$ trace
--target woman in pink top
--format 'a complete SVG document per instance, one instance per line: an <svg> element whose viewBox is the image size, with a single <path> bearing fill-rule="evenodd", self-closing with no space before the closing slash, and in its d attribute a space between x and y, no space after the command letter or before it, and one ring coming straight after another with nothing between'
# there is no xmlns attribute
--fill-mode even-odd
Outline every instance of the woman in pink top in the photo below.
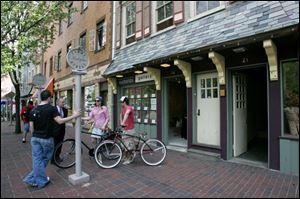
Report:
<svg viewBox="0 0 300 199"><path fill-rule="evenodd" d="M88 120L87 124L88 123L94 123L94 125L91 137L92 137L92 141L95 145L97 142L97 138L100 138L101 135L104 135L107 125L109 121L109 114L108 109L107 107L102 105L103 104L102 101L103 100L101 96L97 96L96 99L95 104L96 102L95 106L90 113L88 117L82 118L82 120Z"/></svg>

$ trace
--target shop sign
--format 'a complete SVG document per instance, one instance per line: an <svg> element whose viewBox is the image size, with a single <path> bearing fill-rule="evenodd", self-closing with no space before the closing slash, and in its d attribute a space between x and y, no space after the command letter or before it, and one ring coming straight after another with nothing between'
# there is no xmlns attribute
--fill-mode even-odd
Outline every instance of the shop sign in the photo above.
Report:
<svg viewBox="0 0 300 199"><path fill-rule="evenodd" d="M123 85L132 84L134 83L134 78L132 77L128 77L130 78L124 78L121 80L119 80L119 85Z"/></svg>
<svg viewBox="0 0 300 199"><path fill-rule="evenodd" d="M136 83L150 81L154 80L150 74L146 73L138 75L135 76L135 81Z"/></svg>

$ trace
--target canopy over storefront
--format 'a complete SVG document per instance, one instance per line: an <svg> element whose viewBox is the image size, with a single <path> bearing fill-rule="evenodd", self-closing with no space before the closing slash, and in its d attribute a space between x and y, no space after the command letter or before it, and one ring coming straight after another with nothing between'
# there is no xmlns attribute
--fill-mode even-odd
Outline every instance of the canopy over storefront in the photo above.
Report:
<svg viewBox="0 0 300 199"><path fill-rule="evenodd" d="M171 60L187 54L195 54L195 56L204 50L209 51L215 48L232 43L235 40L245 40L245 42L250 42L249 37L254 37L259 33L268 35L268 32L271 32L280 28L287 28L299 24L298 7L296 6L291 9L289 5L278 2L270 1L264 7L270 7L277 6L283 9L279 16L273 17L266 15L267 18L264 24L258 24L260 20L261 15L256 14L256 9L246 9L242 12L236 12L236 8L230 6L226 8L226 12L216 12L208 17L204 17L196 20L193 20L183 26L178 26L167 31L163 34L159 34L150 39L146 39L131 46L117 50L113 61L103 74L105 76L111 76L125 71L133 69L138 66L146 66L156 61L158 62ZM256 7L257 1L248 1L250 2L245 2L244 7ZM252 20L248 20L247 17L253 15ZM250 25L256 20L257 25ZM289 12L289 16L285 14ZM286 18L290 18L288 22ZM244 20L244 24L240 22Z"/></svg>

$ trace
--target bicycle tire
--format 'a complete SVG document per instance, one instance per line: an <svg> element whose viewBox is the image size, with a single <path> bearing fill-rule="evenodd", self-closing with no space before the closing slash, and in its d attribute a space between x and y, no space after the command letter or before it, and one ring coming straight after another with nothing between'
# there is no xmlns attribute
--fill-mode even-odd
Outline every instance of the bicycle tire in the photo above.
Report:
<svg viewBox="0 0 300 199"><path fill-rule="evenodd" d="M56 146L54 150L54 154L55 154L53 159L54 161L54 163L57 167L62 168L64 169L69 168L75 165L75 139L67 139L62 142L61 142ZM59 147L62 147L60 155L57 155Z"/></svg>
<svg viewBox="0 0 300 199"><path fill-rule="evenodd" d="M161 164L165 158L167 152L165 144L159 140L155 139L148 139L142 146L140 150L141 157L142 159L147 165L154 166Z"/></svg>
<svg viewBox="0 0 300 199"><path fill-rule="evenodd" d="M103 168L107 169L109 168L113 168L119 164L121 160L122 156L122 152L121 148L118 144L111 140L105 140L98 145L95 150L95 159L98 165Z"/></svg>

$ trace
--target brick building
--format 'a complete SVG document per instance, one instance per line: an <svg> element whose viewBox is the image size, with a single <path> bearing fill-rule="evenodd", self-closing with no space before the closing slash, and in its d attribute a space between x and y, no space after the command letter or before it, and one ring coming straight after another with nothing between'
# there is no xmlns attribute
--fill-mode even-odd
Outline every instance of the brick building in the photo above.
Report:
<svg viewBox="0 0 300 199"><path fill-rule="evenodd" d="M104 97L105 103L107 100L107 83L106 79L102 77L103 72L110 63L111 62L112 24L112 3L107 1L74 1L70 3L70 7L75 7L79 11L72 15L65 21L60 21L57 27L57 34L54 41L44 54L43 59L43 64L41 72L46 76L47 80L45 87L47 87L53 83L54 85L54 99L58 97L65 97L65 102L66 106L69 110L70 115L74 106L74 76L71 69L66 60L67 53L70 49L79 45L86 49L89 59L89 65L87 69L87 74L82 76L82 109L85 113L83 114L87 115L93 105L95 96L100 95Z"/></svg>

